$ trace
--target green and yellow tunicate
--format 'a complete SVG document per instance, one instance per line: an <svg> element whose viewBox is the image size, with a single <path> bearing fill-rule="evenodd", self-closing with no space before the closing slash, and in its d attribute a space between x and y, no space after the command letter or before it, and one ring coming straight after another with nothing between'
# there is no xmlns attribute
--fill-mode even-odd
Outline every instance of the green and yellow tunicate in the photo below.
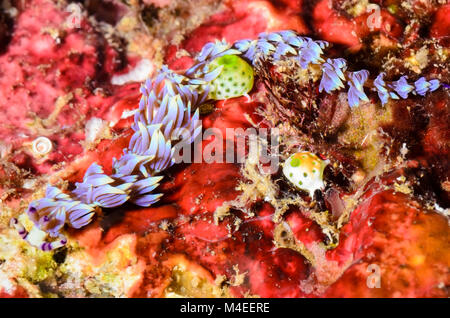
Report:
<svg viewBox="0 0 450 318"><path fill-rule="evenodd" d="M208 97L214 100L221 100L245 95L252 89L254 81L253 67L238 55L224 55L213 60L210 65L210 69L211 71L223 65L223 68L219 76L210 83L210 91Z"/></svg>

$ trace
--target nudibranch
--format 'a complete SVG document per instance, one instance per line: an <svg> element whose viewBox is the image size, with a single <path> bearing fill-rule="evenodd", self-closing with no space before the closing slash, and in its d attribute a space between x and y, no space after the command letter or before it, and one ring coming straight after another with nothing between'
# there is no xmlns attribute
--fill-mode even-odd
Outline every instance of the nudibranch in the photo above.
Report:
<svg viewBox="0 0 450 318"><path fill-rule="evenodd" d="M214 100L221 100L241 96L246 94L252 89L254 80L253 68L243 59L236 55L224 55L212 61L210 67L212 71L217 68L221 68L220 75L210 83L211 88L208 97Z"/></svg>
<svg viewBox="0 0 450 318"><path fill-rule="evenodd" d="M17 219L12 219L11 225L16 228L22 237L44 250L50 250L64 245L67 241L62 232L65 225L74 228L81 228L91 222L95 214L103 208L113 208L128 202L144 207L150 206L159 200L162 194L153 192L158 187L165 170L174 164L173 153L182 132L188 132L192 143L203 129L199 119L199 106L210 100L218 100L246 95L252 88L254 80L253 66L258 65L260 61L273 62L289 59L295 62L304 70L313 64L320 68L322 74L318 90L327 93L346 88L349 105L354 108L362 101L369 101L364 88L369 87L377 93L383 105L390 99L407 98L410 93L422 96L437 89L442 85L437 79L426 80L423 76L410 84L405 75L396 81L389 82L384 80L384 73L380 73L373 82L368 80L369 73L366 69L353 72L347 71L347 60L340 58L328 59L324 51L329 46L328 42L301 36L293 31L287 30L271 33L261 33L257 39L243 39L232 44L222 41L207 43L195 59L194 65L182 74L178 74L163 66L154 79L147 79L141 87L142 96L131 127L134 132L129 144L121 157L113 161L112 174L108 176L98 164L93 163L86 172L83 181L76 184L75 191L64 193L49 185L45 197L31 202L28 211L29 218L43 236L31 241L27 231ZM323 170L327 163L312 154L305 152L290 157L284 166L285 176L297 187L308 192L312 196L315 190L323 188ZM46 235L50 236L51 242L46 241Z"/></svg>
<svg viewBox="0 0 450 318"><path fill-rule="evenodd" d="M321 159L313 153L302 151L303 152L298 152L290 156L285 162L283 166L283 175L296 187L309 193L312 198L315 191L324 188L323 171L330 161Z"/></svg>

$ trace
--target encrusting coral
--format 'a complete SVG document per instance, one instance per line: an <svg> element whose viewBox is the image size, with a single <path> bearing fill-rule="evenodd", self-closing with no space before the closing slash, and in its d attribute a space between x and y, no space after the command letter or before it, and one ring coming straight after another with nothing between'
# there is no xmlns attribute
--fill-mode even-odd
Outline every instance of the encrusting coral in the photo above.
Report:
<svg viewBox="0 0 450 318"><path fill-rule="evenodd" d="M158 186L162 178L161 173L174 164L173 155L177 143L182 142L192 143L202 130L198 106L210 99L217 99L241 96L247 93L253 86L253 75L245 59L254 65L260 60L275 61L294 59L304 70L313 65L319 66L322 73L319 86L319 92L330 93L348 86L348 102L351 107L357 106L361 101L369 100L363 88L367 86L376 91L383 105L390 99L407 98L409 93L420 95L436 90L441 84L437 79L426 80L422 77L410 85L407 81L407 77L403 76L397 81L386 83L383 78L383 73L379 74L371 85L368 80L369 72L365 70L353 72L347 71L347 61L341 58L324 58L323 50L328 47L328 42L315 40L300 36L291 30L269 33L263 33L255 40L241 40L231 45L223 41L206 44L195 60L195 64L182 75L174 72L164 66L153 80L147 80L141 88L142 95L132 128L135 132L121 157L113 161L113 173L107 176L100 165L93 163L86 172L83 182L76 184L76 189L70 193L64 193L55 187L49 186L44 198L31 202L26 213L37 228L56 240L46 241L44 236L38 240L30 240L29 234L16 218L10 221L23 237L44 250L51 250L64 245L67 241L61 232L65 224L74 228L80 228L91 222L98 208L118 207L128 201L140 206L147 207L158 201L162 194L153 192ZM223 72L231 72L232 77L239 74L227 69L231 65L248 77L242 88L228 95L220 90ZM238 76L231 81L238 83L245 79Z"/></svg>

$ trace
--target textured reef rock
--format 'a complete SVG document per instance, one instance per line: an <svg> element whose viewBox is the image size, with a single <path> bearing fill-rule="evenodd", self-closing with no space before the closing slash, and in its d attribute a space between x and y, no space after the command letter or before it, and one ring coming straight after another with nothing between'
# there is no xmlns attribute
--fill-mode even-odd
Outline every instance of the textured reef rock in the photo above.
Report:
<svg viewBox="0 0 450 318"><path fill-rule="evenodd" d="M383 70L390 81L406 74L412 79L432 75L449 84L449 5L435 1L399 1L381 2L381 24L370 29L365 22L369 17L366 1L232 1L219 4L208 1L200 3L195 22L185 7L174 1L145 1L144 27L135 17L137 6L108 1L115 9L114 16L89 7L84 11L80 29L65 25L67 3L42 0L33 0L22 7L16 4L17 15L0 16L0 26L12 34L0 39L6 45L0 56L0 136L0 183L2 204L0 218L0 297L46 296L87 297L109 296L150 297L192 296L197 297L250 296L273 297L448 297L450 255L448 213L450 204L449 127L450 98L447 90L387 103L384 107L374 97L352 110L341 93L303 96L307 103L290 93L298 89L298 74L289 74L289 65L256 68L256 77L265 78L265 86L257 85L250 95L217 102L203 116L203 128L249 128L254 123L279 128L287 136L295 137L294 143L282 144L286 155L297 146L330 158L329 167L325 169L326 189L314 202L303 193L291 188L279 173L272 177L262 174L253 164L207 163L183 164L169 168L161 184L162 200L149 208L138 208L131 204L103 211L91 225L79 231L69 228L67 246L53 252L40 251L24 242L8 225L10 217L17 217L27 225L25 210L29 202L42 197L47 182L71 190L92 163L99 162L109 174L113 157L118 157L131 138L133 120L130 111L139 107L139 84L112 85L112 76L127 74L145 57L157 68L162 60L173 70L183 70L192 65L193 58L207 42L223 38L230 43L245 38L256 38L259 33L287 29L328 41L334 45L329 51L334 57L343 56L352 63L352 69L368 68L373 75ZM45 155L33 153L32 142L42 135L53 142L52 151ZM166 30L157 24L165 17L185 23L184 28ZM380 272L379 286L370 279L375 272ZM213 7L218 11L210 17L205 12Z"/></svg>

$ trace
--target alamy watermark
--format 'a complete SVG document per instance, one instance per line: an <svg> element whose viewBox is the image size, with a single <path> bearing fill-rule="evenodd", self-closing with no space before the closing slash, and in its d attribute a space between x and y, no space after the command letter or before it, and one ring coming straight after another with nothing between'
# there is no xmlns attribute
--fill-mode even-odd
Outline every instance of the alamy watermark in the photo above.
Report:
<svg viewBox="0 0 450 318"><path fill-rule="evenodd" d="M173 147L173 159L175 163L243 163L248 160L252 163L261 165L265 167L265 172L274 173L277 171L279 164L279 130L276 128L255 128L251 127L246 129L240 128L225 128L225 131L218 128L208 128L194 138L189 130L181 128L175 131L174 135L179 140ZM201 121L195 125L197 126L201 125Z"/></svg>

